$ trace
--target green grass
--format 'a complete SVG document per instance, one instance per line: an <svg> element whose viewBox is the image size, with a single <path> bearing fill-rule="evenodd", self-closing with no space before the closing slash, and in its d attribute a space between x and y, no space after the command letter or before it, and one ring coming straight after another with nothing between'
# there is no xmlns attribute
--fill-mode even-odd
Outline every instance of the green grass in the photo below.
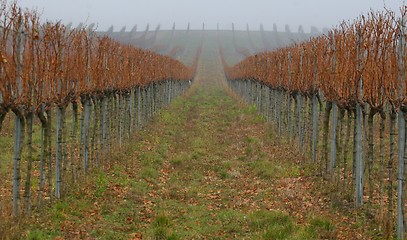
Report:
<svg viewBox="0 0 407 240"><path fill-rule="evenodd" d="M100 172L97 177L96 180L96 189L94 195L97 197L102 197L105 193L107 189L108 186L107 185L106 173Z"/></svg>
<svg viewBox="0 0 407 240"><path fill-rule="evenodd" d="M171 166L172 164L173 166L179 168L177 167L182 167L186 165L185 162L189 160L187 159L191 159L190 155L187 153L182 153L170 159Z"/></svg>
<svg viewBox="0 0 407 240"><path fill-rule="evenodd" d="M335 228L333 224L330 219L328 219L321 217L315 216L310 219L309 224L305 229L305 231L309 236L322 238L325 239L330 239L334 238Z"/></svg>
<svg viewBox="0 0 407 240"><path fill-rule="evenodd" d="M113 179L111 179L114 184L118 184L120 186L126 186L129 184L129 180L127 177L124 173L126 170L124 166L123 165L115 164L112 170L111 177L112 175Z"/></svg>
<svg viewBox="0 0 407 240"><path fill-rule="evenodd" d="M2 153L0 156L0 174L3 176L9 174L11 171L11 167L13 163L13 154L14 148L13 146L14 140L12 136L1 136L0 139L0 149L2 149ZM11 124L10 126L11 130L13 128L13 124Z"/></svg>
<svg viewBox="0 0 407 240"><path fill-rule="evenodd" d="M147 236L152 238L151 239L169 240L167 239L179 239L179 237L173 232L172 228L173 224L169 218L169 217L163 214L156 216L152 224L152 228L151 229Z"/></svg>
<svg viewBox="0 0 407 240"><path fill-rule="evenodd" d="M58 223L63 221L66 220L67 216L66 215L69 211L70 213L70 205L68 202L64 201L60 201L60 202L55 203L51 211L51 221L55 222L59 222Z"/></svg>
<svg viewBox="0 0 407 240"><path fill-rule="evenodd" d="M228 172L230 168L228 165L230 164L220 164L217 166L215 166L215 170L220 178L223 179L227 179L229 177L229 173Z"/></svg>
<svg viewBox="0 0 407 240"><path fill-rule="evenodd" d="M155 180L159 175L159 170L158 172L157 166L161 166L163 160L161 155L157 152L158 153L149 152L145 152L140 156L141 166L142 166L141 173L141 177L149 180L150 181L155 181Z"/></svg>
<svg viewBox="0 0 407 240"><path fill-rule="evenodd" d="M221 223L221 225L225 228L223 229L227 234L231 234L231 235L235 234L244 235L245 233L245 228L241 226L243 226L247 224L247 219L246 214L243 213L239 211L229 209L225 209L218 212L217 217Z"/></svg>
<svg viewBox="0 0 407 240"><path fill-rule="evenodd" d="M39 229L34 229L28 232L27 235L27 240L39 240L48 239L52 239L58 236L59 236L60 232L58 231L44 231L44 229L37 228Z"/></svg>
<svg viewBox="0 0 407 240"><path fill-rule="evenodd" d="M301 170L299 166L292 165L291 163L280 161L271 161L263 159L259 159L254 161L247 164L253 171L257 176L264 178L277 178L292 177L296 177L300 176L300 174Z"/></svg>
<svg viewBox="0 0 407 240"><path fill-rule="evenodd" d="M281 212L273 211L267 212L269 211L259 211L254 213L249 216L249 225L251 230L255 231L260 232L259 237L262 239L288 239L294 235L295 231L295 224L290 216Z"/></svg>
<svg viewBox="0 0 407 240"><path fill-rule="evenodd" d="M287 214L279 211L258 211L249 215L248 220L250 229L259 233L252 238L255 239L305 239L303 240L312 239L335 239L335 230L333 225L330 220L322 217L310 217L306 226L298 226L294 221L294 219Z"/></svg>

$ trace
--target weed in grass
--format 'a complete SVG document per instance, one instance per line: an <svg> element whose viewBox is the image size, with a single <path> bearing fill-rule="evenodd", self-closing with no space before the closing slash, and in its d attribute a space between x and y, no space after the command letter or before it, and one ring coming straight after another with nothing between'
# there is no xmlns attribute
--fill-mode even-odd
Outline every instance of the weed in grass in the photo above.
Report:
<svg viewBox="0 0 407 240"><path fill-rule="evenodd" d="M173 121L175 117L175 116L172 112L168 111L164 111L160 113L160 120L164 122L169 122L173 123Z"/></svg>
<svg viewBox="0 0 407 240"><path fill-rule="evenodd" d="M258 139L252 136L247 136L246 139L247 144L252 145L250 144L254 144L258 142Z"/></svg>
<svg viewBox="0 0 407 240"><path fill-rule="evenodd" d="M121 151L116 151L114 154L110 155L109 156L110 160L113 162L119 162L123 159L127 157L128 155Z"/></svg>
<svg viewBox="0 0 407 240"><path fill-rule="evenodd" d="M145 166L143 165L153 166L157 166L161 165L163 160L161 155L155 152L144 152L140 157L142 165Z"/></svg>
<svg viewBox="0 0 407 240"><path fill-rule="evenodd" d="M155 219L153 223L153 226L156 227L166 227L164 228L170 227L170 219L165 215L158 215Z"/></svg>
<svg viewBox="0 0 407 240"><path fill-rule="evenodd" d="M254 231L260 232L263 239L289 239L290 236L292 236L295 225L292 219L286 214L281 212L275 211L258 211L249 215L249 224L250 228Z"/></svg>
<svg viewBox="0 0 407 240"><path fill-rule="evenodd" d="M60 233L55 231L56 232L49 232L43 229L35 229L33 230L28 232L27 236L27 240L38 240L49 239L53 239L60 235Z"/></svg>
<svg viewBox="0 0 407 240"><path fill-rule="evenodd" d="M141 170L141 174L142 178L147 179L151 181L153 181L158 178L159 174L159 170L158 170L161 165L163 160L161 155L155 152L144 152L140 157L142 169Z"/></svg>
<svg viewBox="0 0 407 240"><path fill-rule="evenodd" d="M158 151L159 155L163 158L166 158L168 154L168 144L164 143L165 144L159 144Z"/></svg>
<svg viewBox="0 0 407 240"><path fill-rule="evenodd" d="M206 154L206 150L203 148L196 148L191 155L191 159L195 160L199 160L198 159L205 156Z"/></svg>
<svg viewBox="0 0 407 240"><path fill-rule="evenodd" d="M108 185L108 183L106 173L100 172L97 177L96 180L96 188L95 193L94 193L97 198L102 197L105 193L107 189Z"/></svg>
<svg viewBox="0 0 407 240"><path fill-rule="evenodd" d="M248 163L248 166L253 169L253 172L258 176L265 179L272 178L291 177L295 177L300 176L301 171L299 167L295 165L291 165L289 162L285 162L273 161L273 162L263 159L259 159Z"/></svg>
<svg viewBox="0 0 407 240"><path fill-rule="evenodd" d="M214 169L217 174L218 174L221 179L227 179L229 177L229 173L228 173L230 169L231 168L229 163L218 163L220 164L216 165Z"/></svg>
<svg viewBox="0 0 407 240"><path fill-rule="evenodd" d="M257 113L257 109L255 105L251 105L246 108L245 109L245 113L251 115L255 114Z"/></svg>
<svg viewBox="0 0 407 240"><path fill-rule="evenodd" d="M156 217L152 224L152 236L150 236L154 239L161 240L175 239L179 239L176 234L175 234L171 228L173 224L170 220L167 215L161 214L157 216Z"/></svg>
<svg viewBox="0 0 407 240"><path fill-rule="evenodd" d="M90 236L98 239L105 240L121 240L128 239L128 235L126 235L121 232L116 231L111 229L98 229L100 230L95 230L90 233Z"/></svg>
<svg viewBox="0 0 407 240"><path fill-rule="evenodd" d="M139 196L142 196L148 193L151 189L150 190L150 185L145 181L129 181L130 189L129 195L133 197L128 199L136 198L134 199L139 199Z"/></svg>
<svg viewBox="0 0 407 240"><path fill-rule="evenodd" d="M256 115L253 119L253 123L257 124L266 122L266 118L264 116L260 115Z"/></svg>
<svg viewBox="0 0 407 240"><path fill-rule="evenodd" d="M103 207L106 211L105 211L101 212L102 216L105 221L109 222L111 228L124 228L124 230L129 231L136 230L135 227L134 222L139 221L139 211L141 210L136 207L134 202L124 201L119 204L113 205L107 205ZM107 210L109 207L110 211Z"/></svg>
<svg viewBox="0 0 407 240"><path fill-rule="evenodd" d="M237 159L238 161L242 161L243 162L247 160L247 156L241 155L243 156L238 156Z"/></svg>
<svg viewBox="0 0 407 240"><path fill-rule="evenodd" d="M207 141L209 139L199 138L195 138L191 143L191 147L194 149L204 149L207 145L208 144Z"/></svg>
<svg viewBox="0 0 407 240"><path fill-rule="evenodd" d="M245 152L246 153L246 157L251 157L249 156L253 155L254 152L255 154L255 152L251 145L248 145Z"/></svg>
<svg viewBox="0 0 407 240"><path fill-rule="evenodd" d="M41 181L37 178L31 178L30 180L30 184L32 188L36 188L34 187L39 186L39 181Z"/></svg>
<svg viewBox="0 0 407 240"><path fill-rule="evenodd" d="M226 180L229 176L228 172L224 170L223 170L219 172L219 177L224 180L225 178Z"/></svg>
<svg viewBox="0 0 407 240"><path fill-rule="evenodd" d="M39 230L33 230L28 233L27 238L29 240L40 240L45 239L45 235L43 231Z"/></svg>
<svg viewBox="0 0 407 240"><path fill-rule="evenodd" d="M181 166L184 163L185 159L185 158L181 156L177 156L177 157L170 159L170 163L174 166L177 167Z"/></svg>
<svg viewBox="0 0 407 240"><path fill-rule="evenodd" d="M69 200L66 201L72 202L75 204L71 204L71 206L69 210L69 214L76 217L81 218L83 217L85 212L88 212L91 208L92 205L86 200L85 199L77 198Z"/></svg>
<svg viewBox="0 0 407 240"><path fill-rule="evenodd" d="M309 222L309 226L305 227L305 231L310 237L314 238L325 239L334 239L336 235L334 226L329 219L326 219L322 217L319 217L315 216L317 217L312 217Z"/></svg>
<svg viewBox="0 0 407 240"><path fill-rule="evenodd" d="M109 174L109 181L113 183L123 187L128 185L129 184L129 180L127 176L126 175L126 170L125 166L124 166L117 164L118 165L114 165L113 171Z"/></svg>
<svg viewBox="0 0 407 240"><path fill-rule="evenodd" d="M145 179L148 179L149 181L153 181L159 177L159 172L155 169L151 167L143 167L141 174L141 177Z"/></svg>
<svg viewBox="0 0 407 240"><path fill-rule="evenodd" d="M259 157L259 154L262 154L259 143L260 141L257 137L251 136L247 136L246 139L246 152L245 150L246 157L248 157L250 159Z"/></svg>
<svg viewBox="0 0 407 240"><path fill-rule="evenodd" d="M222 210L218 212L217 217L221 222L224 231L230 234L235 234L237 233L242 234L246 231L245 226L247 223L247 219L245 214L239 211L230 209L225 209L227 210Z"/></svg>
<svg viewBox="0 0 407 240"><path fill-rule="evenodd" d="M66 201L62 201L55 203L55 204L52 208L51 222L55 223L59 223L65 220L66 218L66 213L70 212L70 204Z"/></svg>
<svg viewBox="0 0 407 240"><path fill-rule="evenodd" d="M0 156L0 172L2 175L5 174L9 173L10 167L11 167L13 162L11 161L13 158L13 138L11 137L2 137L4 136L0 137L0 149L2 149L2 153Z"/></svg>
<svg viewBox="0 0 407 240"><path fill-rule="evenodd" d="M249 162L248 165L253 169L253 173L258 176L265 179L270 178L274 176L276 176L276 166L272 163L268 161L264 160L255 160L257 161Z"/></svg>

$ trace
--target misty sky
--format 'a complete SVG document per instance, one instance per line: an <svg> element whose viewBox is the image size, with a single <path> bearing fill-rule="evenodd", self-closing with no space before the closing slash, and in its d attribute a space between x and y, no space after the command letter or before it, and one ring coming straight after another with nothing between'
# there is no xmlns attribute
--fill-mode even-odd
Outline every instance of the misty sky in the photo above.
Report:
<svg viewBox="0 0 407 240"><path fill-rule="evenodd" d="M218 22L221 29L230 29L232 21L237 29L246 29L247 22L252 30L259 29L259 25L263 23L265 30L271 30L274 22L280 30L284 30L285 23L289 25L292 31L297 31L299 25L302 24L307 33L312 25L319 28L336 26L343 20L354 19L362 13L366 13L371 9L380 10L385 7L397 11L401 6L404 0L18 0L21 6L29 8L36 7L42 14L42 18L54 21L60 20L64 23L73 22L74 26L82 22L89 23L98 23L98 30L107 30L112 24L117 31L126 26L129 31L135 24L139 25L137 30L142 31L148 23L153 28L161 23L161 29L170 29L175 21L176 29L185 29L189 21L192 29L201 29L204 22L206 29L215 29Z"/></svg>

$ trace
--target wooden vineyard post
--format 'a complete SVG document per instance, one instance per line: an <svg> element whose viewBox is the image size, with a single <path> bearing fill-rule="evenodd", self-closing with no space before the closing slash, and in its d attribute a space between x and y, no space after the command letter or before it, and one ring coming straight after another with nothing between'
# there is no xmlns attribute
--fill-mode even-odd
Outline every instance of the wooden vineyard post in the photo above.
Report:
<svg viewBox="0 0 407 240"><path fill-rule="evenodd" d="M267 93L268 99L267 97L268 105L266 110L267 112L267 122L270 122L274 128L275 124L275 109L276 107L274 99L276 98L275 93L275 92L272 86L268 86L267 89Z"/></svg>
<svg viewBox="0 0 407 240"><path fill-rule="evenodd" d="M142 98L141 96L142 90L140 86L137 86L136 88L137 104L136 102L137 108L136 114L137 122L137 129L140 129L142 126L142 105L141 107L142 102Z"/></svg>
<svg viewBox="0 0 407 240"><path fill-rule="evenodd" d="M284 94L284 93L282 89L282 76L283 66L281 62L279 62L279 70L278 68L279 73L278 80L279 80L278 87L279 85L278 94L278 100L280 101L278 104L278 135L280 136L282 135L283 115Z"/></svg>
<svg viewBox="0 0 407 240"><path fill-rule="evenodd" d="M297 121L298 141L298 145L299 151L302 156L303 152L303 141L304 135L303 137L304 131L303 127L302 125L304 120L303 119L303 99L302 92L299 92L297 95L297 115L298 121ZM303 63L303 52L301 48L300 47L299 54L299 71L300 73L304 70L302 69ZM300 76L302 75L298 76L300 78L300 83L303 84L303 80L301 79L305 76Z"/></svg>
<svg viewBox="0 0 407 240"><path fill-rule="evenodd" d="M173 88L172 87L173 83L174 82L170 81L168 83L168 103L169 105L172 101Z"/></svg>
<svg viewBox="0 0 407 240"><path fill-rule="evenodd" d="M356 189L356 196L355 205L358 209L363 203L363 181L364 167L362 155L362 107L359 101L357 101L356 106L355 132L355 151L356 177L355 181ZM362 44L362 34L360 29L357 29L357 63L356 70L360 72L362 56L361 50ZM363 93L363 80L361 74L357 80L357 99L361 100Z"/></svg>
<svg viewBox="0 0 407 240"><path fill-rule="evenodd" d="M82 97L82 104L84 109L83 112L83 125L82 129L83 143L83 172L85 176L88 171L89 166L90 154L90 132L91 110L91 98L87 95L90 93L85 93ZM87 30L86 37L86 79L85 84L88 89L91 83L91 47L92 49L91 41L91 37L92 39L91 32L92 30L90 26Z"/></svg>
<svg viewBox="0 0 407 240"><path fill-rule="evenodd" d="M330 166L328 163L328 141L329 129L329 125L330 113L332 109L332 102L330 101L326 101L325 108L324 118L323 123L323 159L325 166L325 174L330 173Z"/></svg>
<svg viewBox="0 0 407 240"><path fill-rule="evenodd" d="M291 52L288 52L287 66L288 76L288 90L286 96L287 94L287 128L288 138L290 142L294 137L293 138L294 133L294 132L291 125L292 120L291 111L291 95L290 91L291 77L291 66L292 56Z"/></svg>
<svg viewBox="0 0 407 240"><path fill-rule="evenodd" d="M404 99L405 87L405 81L404 64L403 59L405 54L406 40L405 42L406 34L406 18L407 16L403 16L400 20L399 25L400 23L399 29L400 28L398 43L398 67L399 93L399 97L398 126L399 133L398 134L398 184L397 219L397 235L398 239L404 239L405 233L404 210L404 187L405 181L404 176L405 168L404 164L405 144L406 139L405 138L405 118L404 114L402 110L402 99Z"/></svg>
<svg viewBox="0 0 407 240"><path fill-rule="evenodd" d="M343 185L345 190L348 185L348 164L349 152L352 148L350 146L351 141L350 139L351 135L352 119L352 111L349 109L348 108L346 112L347 116L346 129L346 134L344 148L343 159L344 179L344 183Z"/></svg>
<svg viewBox="0 0 407 240"><path fill-rule="evenodd" d="M42 207L44 189L45 185L45 167L46 159L48 155L48 148L47 146L48 142L48 138L47 138L49 130L48 129L47 118L45 112L45 104L42 104L40 108L37 113L38 118L40 119L41 125L41 143L40 164L40 177L39 190L38 203L39 207Z"/></svg>
<svg viewBox="0 0 407 240"><path fill-rule="evenodd" d="M76 138L76 132L78 128L78 104L75 99L75 101L72 101L71 105L72 107L72 116L71 135L71 151L70 155L71 161L71 178L73 183L76 183L77 179L77 174L76 170L77 166L76 165L75 156Z"/></svg>
<svg viewBox="0 0 407 240"><path fill-rule="evenodd" d="M129 139L133 131L134 121L134 117L133 119L134 113L134 90L132 89L131 88L128 92L127 100L128 102L128 108L127 112L128 116L128 124L127 128L128 132L128 137Z"/></svg>
<svg viewBox="0 0 407 240"><path fill-rule="evenodd" d="M312 97L312 159L312 163L315 163L317 159L318 135L318 102L317 95L315 92Z"/></svg>
<svg viewBox="0 0 407 240"><path fill-rule="evenodd" d="M297 97L298 106L297 108L298 114L297 112L298 120L298 124L297 128L298 132L298 145L299 151L302 156L303 153L303 146L304 130L302 125L305 120L303 120L304 115L303 112L303 97L300 92L299 94L298 92Z"/></svg>
<svg viewBox="0 0 407 240"><path fill-rule="evenodd" d="M92 98L93 106L93 124L91 140L91 148L92 152L91 157L93 164L93 166L98 167L99 167L99 134L100 130L99 128L101 120L100 114L101 110L101 101L99 96L94 95Z"/></svg>
<svg viewBox="0 0 407 240"><path fill-rule="evenodd" d="M318 133L318 98L318 91L317 87L318 77L318 55L314 53L316 52L317 48L316 44L314 42L313 46L314 56L313 68L314 74L312 94L312 156L311 160L313 164L317 161Z"/></svg>
<svg viewBox="0 0 407 240"><path fill-rule="evenodd" d="M332 176L333 178L334 170L334 169L336 165L336 160L337 154L336 156L337 147L337 143L336 145L337 139L337 132L338 116L337 118L338 108L336 102L333 102L332 105L332 119L331 131L330 158L330 173Z"/></svg>
<svg viewBox="0 0 407 240"><path fill-rule="evenodd" d="M62 148L62 118L64 117L63 108L58 106L57 113L56 136L56 145L55 152L56 158L55 156L56 161L55 166L55 196L58 200L61 196L61 180L62 182L61 176L61 172L62 152L61 154Z"/></svg>
<svg viewBox="0 0 407 240"><path fill-rule="evenodd" d="M57 112L56 139L56 144L55 161L56 159L55 168L55 196L57 199L61 198L63 179L63 172L62 167L64 160L64 147L65 143L64 139L65 125L66 107L66 103L60 102L58 104ZM55 56L59 56L57 55L60 54L60 59L55 59L58 65L60 71L63 72L64 70L64 64L63 62L65 47L61 41L65 41L61 39L55 39L57 42L57 46ZM60 98L59 101L66 101L64 100L62 95L63 81L63 76L58 76L57 83L57 92ZM65 31L61 29L59 25L55 25L55 31L57 31L61 34L65 35Z"/></svg>
<svg viewBox="0 0 407 240"><path fill-rule="evenodd" d="M334 169L336 165L336 159L337 143L336 145L337 134L336 127L337 129L338 119L337 115L338 111L338 107L335 99L332 103L332 107L331 112L332 112L331 127L331 133L330 154L330 164L329 173L333 179L334 176ZM337 68L337 49L336 42L337 34L336 32L332 32L333 36L333 44L332 48L333 52L332 61L332 72L334 75L334 81L336 81L337 75L336 76Z"/></svg>
<svg viewBox="0 0 407 240"><path fill-rule="evenodd" d="M23 109L21 108L20 103L15 103L16 105L13 110L15 114L14 129L14 166L13 189L13 213L14 217L18 217L20 212L20 191L21 171L20 173L21 158L24 141L24 130L25 122ZM14 41L16 58L15 56L16 72L16 87L14 95L14 102L19 97L23 96L23 81L22 77L23 67L23 61L24 45L25 37L23 15L19 9L17 14L16 12L17 21L13 23L15 24L15 34Z"/></svg>

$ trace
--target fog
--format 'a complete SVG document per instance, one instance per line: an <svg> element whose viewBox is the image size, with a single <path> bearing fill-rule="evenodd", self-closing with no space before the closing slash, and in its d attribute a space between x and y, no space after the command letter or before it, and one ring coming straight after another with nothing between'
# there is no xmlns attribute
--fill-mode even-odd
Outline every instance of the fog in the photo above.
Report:
<svg viewBox="0 0 407 240"><path fill-rule="evenodd" d="M318 28L330 28L337 25L343 20L351 20L363 13L367 13L371 9L375 10L390 9L397 11L403 4L401 0L174 0L170 1L166 0L19 0L20 5L31 9L35 7L42 15L42 19L53 21L61 20L64 24L71 22L76 25L82 22L87 24L96 23L99 30L105 30L113 25L115 30L119 30L125 25L129 31L136 23L140 31L148 25L153 26L161 25L161 29L170 29L175 22L177 29L185 29L190 22L192 29L201 29L204 22L206 29L216 29L218 22L221 29L230 29L233 22L236 29L246 29L246 24L249 24L251 30L259 29L259 25L263 23L265 30L271 30L275 22L279 30L283 30L287 23L293 31L297 30L299 25L303 26L307 33L312 25Z"/></svg>

